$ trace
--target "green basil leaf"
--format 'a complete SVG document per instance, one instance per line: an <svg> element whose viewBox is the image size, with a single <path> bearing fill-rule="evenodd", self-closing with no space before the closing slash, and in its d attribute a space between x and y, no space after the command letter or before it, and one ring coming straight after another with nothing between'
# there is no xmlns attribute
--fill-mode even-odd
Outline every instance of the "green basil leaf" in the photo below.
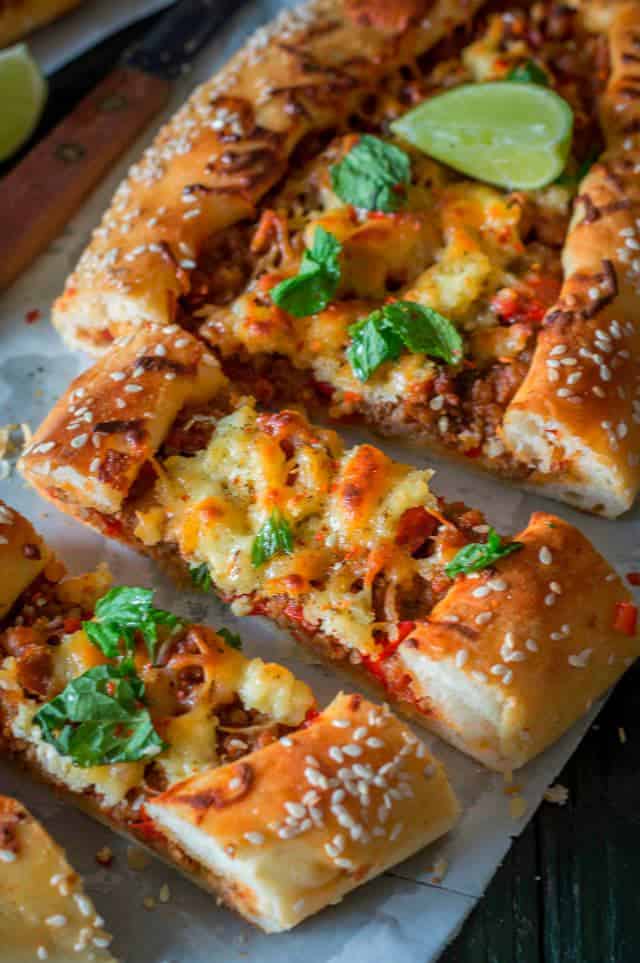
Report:
<svg viewBox="0 0 640 963"><path fill-rule="evenodd" d="M238 650L242 650L242 640L240 636L225 627L217 629L217 634L222 637L227 644L231 647Z"/></svg>
<svg viewBox="0 0 640 963"><path fill-rule="evenodd" d="M212 586L212 582L211 577L207 563L189 563L189 574L193 584L202 591L207 592L211 590Z"/></svg>
<svg viewBox="0 0 640 963"><path fill-rule="evenodd" d="M346 353L356 376L363 382L385 361L398 359L403 347L414 353L421 353L444 360L449 364L456 364L462 359L463 345L462 338L453 323L433 309L408 301L395 301L375 311L366 319L348 329L353 341Z"/></svg>
<svg viewBox="0 0 640 963"><path fill-rule="evenodd" d="M513 68L506 76L507 81L522 83L529 83L544 86L549 86L549 79L545 71L536 63L532 59Z"/></svg>
<svg viewBox="0 0 640 963"><path fill-rule="evenodd" d="M76 766L85 767L135 761L151 757L164 749L166 745L156 731L148 711L142 704L144 684L129 665L101 665L93 668L71 681L59 695L41 707L34 718L34 723L40 727L42 738L63 755L70 757Z"/></svg>
<svg viewBox="0 0 640 963"><path fill-rule="evenodd" d="M277 554L290 554L293 549L293 534L290 525L278 509L274 509L270 517L262 526L253 542L251 558L253 566L257 568Z"/></svg>
<svg viewBox="0 0 640 963"><path fill-rule="evenodd" d="M522 548L523 544L519 542L502 543L499 535L492 527L489 531L486 543L472 543L460 549L452 560L445 567L445 573L451 578L462 573L466 574L479 571L492 565L497 561Z"/></svg>
<svg viewBox="0 0 640 963"><path fill-rule="evenodd" d="M406 348L413 353L421 353L444 360L447 364L455 364L461 360L463 348L462 338L454 324L448 319L433 309L410 301L397 301L385 306L382 310L385 321L394 332L400 336Z"/></svg>
<svg viewBox="0 0 640 963"><path fill-rule="evenodd" d="M401 337L390 328L381 323L382 311L375 311L367 318L348 329L353 341L346 351L347 357L356 376L362 382L366 381L375 370L383 363L390 360L396 360L402 352L403 344Z"/></svg>
<svg viewBox="0 0 640 963"><path fill-rule="evenodd" d="M406 200L406 186L410 183L411 177L410 161L408 155L399 148L371 135L363 135L345 157L330 168L333 189L343 202L368 210L377 210L385 212L393 212L399 209Z"/></svg>
<svg viewBox="0 0 640 963"><path fill-rule="evenodd" d="M271 299L276 305L296 317L303 317L316 313L325 309L335 294L341 277L339 258L342 246L332 234L320 226L315 229L312 248L305 251L297 276L282 281L271 290Z"/></svg>
<svg viewBox="0 0 640 963"><path fill-rule="evenodd" d="M180 619L168 611L154 608L151 601L155 590L137 587L118 587L111 590L96 603L93 621L83 622L83 628L91 642L97 646L110 659L133 653L135 649L135 633L139 631L145 639L150 656L154 659L158 625L167 625L172 629L182 624Z"/></svg>

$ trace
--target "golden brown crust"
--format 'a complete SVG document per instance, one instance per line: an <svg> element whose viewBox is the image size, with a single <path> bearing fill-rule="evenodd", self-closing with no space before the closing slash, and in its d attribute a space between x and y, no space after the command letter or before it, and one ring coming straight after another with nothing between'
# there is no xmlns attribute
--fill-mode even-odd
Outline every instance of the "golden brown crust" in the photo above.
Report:
<svg viewBox="0 0 640 963"><path fill-rule="evenodd" d="M159 133L154 143L124 181L54 309L53 322L69 342L100 354L122 330L145 319L165 323L173 319L177 299L190 290L195 261L205 242L218 231L253 213L255 205L285 172L293 149L307 133L331 129L349 114L383 75L433 46L482 5L482 0L459 0L429 4L424 0L405 0L390 13L387 5L378 2L350 3L346 14L341 0L317 0L282 14L274 23L257 32L222 71L195 91L187 103Z"/></svg>
<svg viewBox="0 0 640 963"><path fill-rule="evenodd" d="M186 402L205 402L226 389L227 382L215 359L202 344L176 326L149 326L114 345L99 367L91 368L76 378L39 428L21 462L26 477L37 487L53 487L76 504L113 512L119 508L141 468L158 449L178 413Z"/></svg>
<svg viewBox="0 0 640 963"><path fill-rule="evenodd" d="M102 929L94 907L84 892L79 878L69 865L61 848L54 842L40 823L17 800L0 795L0 943L4 959L13 963L30 963L37 959L46 959L52 963L67 963L72 958L80 963L96 962L115 963L106 948L111 940Z"/></svg>
<svg viewBox="0 0 640 963"><path fill-rule="evenodd" d="M605 151L581 183L573 218L563 252L565 278L558 303L547 314L528 375L508 408L503 429L504 441L517 457L539 469L529 480L587 509L614 517L630 507L640 484L640 337L636 323L640 301L640 183L637 171L640 154L640 6L634 2L615 5L607 18L611 63L611 75L601 103L601 121L606 143Z"/></svg>
<svg viewBox="0 0 640 963"><path fill-rule="evenodd" d="M435 762L411 732L388 712L355 695L340 695L306 728L240 761L180 783L146 807L157 825L190 852L208 853L213 866L226 864L238 883L231 895L236 908L270 932L287 929L435 839L453 826L460 810L441 765Z"/></svg>
<svg viewBox="0 0 640 963"><path fill-rule="evenodd" d="M613 628L619 605L631 599L621 579L578 530L556 516L540 512L533 514L526 529L516 537L525 547L498 564L496 571L458 579L442 602L434 608L428 623L422 624L400 648L400 658L417 679L428 676L451 692L426 694L435 712L436 730L449 729L448 739L493 768L513 770L557 740L619 677L640 653L640 639ZM480 714L470 725L456 703L456 691L461 694L467 684L482 694Z"/></svg>
<svg viewBox="0 0 640 963"><path fill-rule="evenodd" d="M2 575L0 582L0 619L5 616L18 597L35 579L44 569L51 557L50 551L27 519L0 500L0 571Z"/></svg>
<svg viewBox="0 0 640 963"><path fill-rule="evenodd" d="M62 16L67 12L80 4L81 0L9 0L0 6L0 48L10 45L40 27Z"/></svg>

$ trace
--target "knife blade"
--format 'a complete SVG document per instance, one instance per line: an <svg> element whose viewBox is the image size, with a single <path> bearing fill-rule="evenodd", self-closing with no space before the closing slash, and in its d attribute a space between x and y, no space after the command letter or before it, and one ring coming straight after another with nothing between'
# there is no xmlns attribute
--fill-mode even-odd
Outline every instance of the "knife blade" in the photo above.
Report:
<svg viewBox="0 0 640 963"><path fill-rule="evenodd" d="M237 10L245 0L180 0L158 22L142 41L127 49L114 69L41 141L0 182L0 290L8 286L61 231L86 197L126 149L167 102L172 81L189 67L196 55L229 15Z"/></svg>

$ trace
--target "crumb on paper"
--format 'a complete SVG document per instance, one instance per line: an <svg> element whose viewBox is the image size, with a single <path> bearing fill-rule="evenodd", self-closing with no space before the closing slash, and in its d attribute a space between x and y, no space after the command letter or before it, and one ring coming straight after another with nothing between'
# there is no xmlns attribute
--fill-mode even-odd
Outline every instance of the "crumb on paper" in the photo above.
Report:
<svg viewBox="0 0 640 963"><path fill-rule="evenodd" d="M548 802L561 806L563 806L568 802L569 796L569 790L563 785L559 783L556 783L547 788L544 793L544 800Z"/></svg>
<svg viewBox="0 0 640 963"><path fill-rule="evenodd" d="M95 853L95 857L97 862L101 865L107 867L111 865L113 860L113 852L109 846L105 845Z"/></svg>
<svg viewBox="0 0 640 963"><path fill-rule="evenodd" d="M164 883L161 887L159 893L159 902L165 904L170 901L170 889L168 884Z"/></svg>
<svg viewBox="0 0 640 963"><path fill-rule="evenodd" d="M26 423L8 423L0 427L0 480L6 480L11 474L15 463L22 452L29 444L33 436L30 426Z"/></svg>
<svg viewBox="0 0 640 963"><path fill-rule="evenodd" d="M156 902L153 896L145 896L143 900L143 905L147 910L151 910L155 908Z"/></svg>
<svg viewBox="0 0 640 963"><path fill-rule="evenodd" d="M620 726L618 728L618 736L620 743L624 745L627 740L626 731L624 727Z"/></svg>
<svg viewBox="0 0 640 963"><path fill-rule="evenodd" d="M520 795L515 795L510 798L509 803L511 818L515 821L520 820L525 814L527 810L527 804L525 798Z"/></svg>
<svg viewBox="0 0 640 963"><path fill-rule="evenodd" d="M447 873L449 865L447 859L441 858L432 866L431 875L431 882L437 884L442 882Z"/></svg>
<svg viewBox="0 0 640 963"><path fill-rule="evenodd" d="M512 796L519 795L521 791L521 786L517 784L511 784L504 787L504 795L508 796Z"/></svg>
<svg viewBox="0 0 640 963"><path fill-rule="evenodd" d="M141 847L132 846L127 847L127 863L130 869L139 872L143 871L150 864L150 857Z"/></svg>

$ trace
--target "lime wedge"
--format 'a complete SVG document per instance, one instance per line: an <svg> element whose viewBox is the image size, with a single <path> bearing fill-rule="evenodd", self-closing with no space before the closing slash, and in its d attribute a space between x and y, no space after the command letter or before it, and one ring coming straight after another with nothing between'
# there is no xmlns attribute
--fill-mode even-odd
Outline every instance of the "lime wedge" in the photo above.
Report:
<svg viewBox="0 0 640 963"><path fill-rule="evenodd" d="M37 64L24 44L19 44L0 52L0 162L13 154L28 138L36 126L46 100L47 84Z"/></svg>
<svg viewBox="0 0 640 963"><path fill-rule="evenodd" d="M573 120L572 110L566 101L550 89L534 84L502 81L464 85L427 100L391 124L393 132L431 156L472 177L503 187L519 189L535 189L552 182L564 169L570 148Z"/></svg>

